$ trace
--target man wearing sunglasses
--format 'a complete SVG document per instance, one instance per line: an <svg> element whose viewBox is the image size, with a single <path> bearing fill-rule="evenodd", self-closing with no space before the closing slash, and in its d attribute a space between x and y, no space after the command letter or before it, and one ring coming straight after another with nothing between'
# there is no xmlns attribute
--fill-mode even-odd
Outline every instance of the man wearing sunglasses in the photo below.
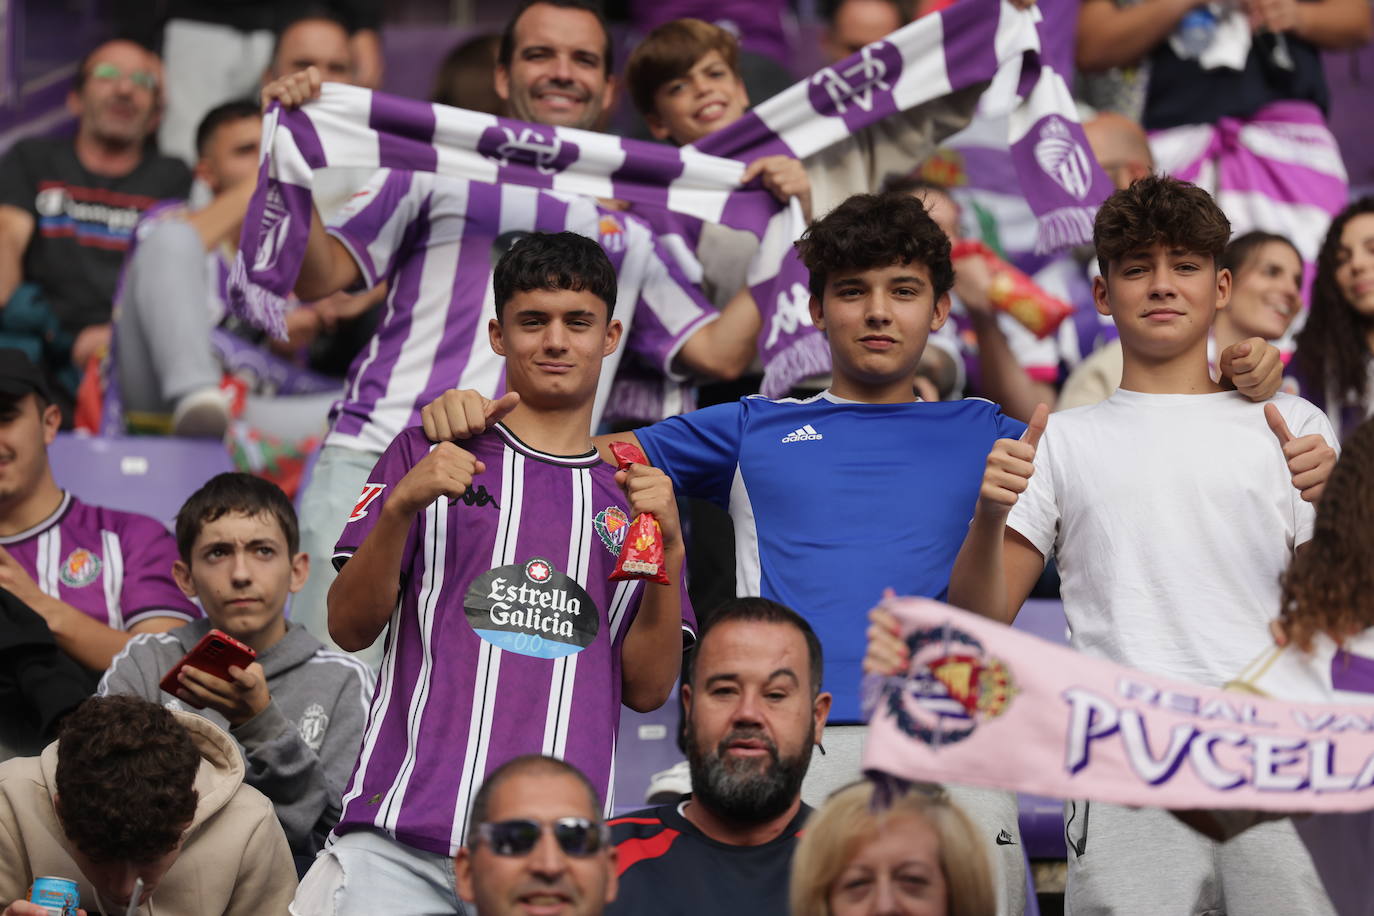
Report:
<svg viewBox="0 0 1374 916"><path fill-rule="evenodd" d="M616 854L599 814L602 806L586 777L573 766L551 757L530 755L513 759L493 772L476 796L467 840L455 858L455 876L460 897L476 906L477 916L503 916L534 911L580 916L598 916L617 894Z"/></svg>
<svg viewBox="0 0 1374 916"><path fill-rule="evenodd" d="M162 106L160 61L154 53L123 39L98 46L81 63L66 105L78 122L75 138L34 138L18 142L0 162L0 345L20 346L65 389L68 406L84 366L108 347L112 299L122 259L140 214L160 199L186 197L192 176L183 163L149 151L145 143L157 124Z"/></svg>

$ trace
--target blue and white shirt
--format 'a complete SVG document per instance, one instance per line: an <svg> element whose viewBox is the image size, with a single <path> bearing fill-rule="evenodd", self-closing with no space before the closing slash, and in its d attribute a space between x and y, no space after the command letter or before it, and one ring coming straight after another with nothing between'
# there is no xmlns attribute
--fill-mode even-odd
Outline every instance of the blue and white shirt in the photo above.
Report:
<svg viewBox="0 0 1374 916"><path fill-rule="evenodd" d="M774 599L800 612L819 634L825 653L824 687L834 694L832 722L859 722L860 665L865 649L866 614L888 586L905 595L942 598L976 503L987 455L998 438L1018 438L1025 425L1002 414L997 405L981 399L933 403L869 404L846 401L827 392L805 400L750 397L671 418L635 432L651 462L670 476L678 493L710 500L728 510L735 524L738 594Z"/></svg>

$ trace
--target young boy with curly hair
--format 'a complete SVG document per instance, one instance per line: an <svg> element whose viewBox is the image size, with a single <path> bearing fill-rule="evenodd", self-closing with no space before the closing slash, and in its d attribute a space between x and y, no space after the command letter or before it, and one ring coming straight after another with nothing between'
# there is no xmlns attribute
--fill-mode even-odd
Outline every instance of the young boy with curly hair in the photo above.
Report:
<svg viewBox="0 0 1374 916"><path fill-rule="evenodd" d="M1168 177L1149 177L1111 196L1097 215L1093 234L1102 275L1093 282L1096 307L1118 325L1124 360L1121 388L1100 404L1057 413L1047 426L1045 407L1037 408L1024 439L1000 439L988 455L977 508L951 577L949 601L997 620L1011 623L1051 555L1056 559L1075 649L1157 675L1220 687L1266 646L1266 622L1280 602L1279 577L1313 530L1313 507L1335 462L1334 435L1323 413L1301 398L1280 394L1261 406L1213 381L1206 354L1214 313L1228 304L1232 275L1218 264L1231 232L1227 219L1206 191ZM1331 912L1311 863L1288 821L1269 823L1221 845L1193 832L1165 811L1071 801L1066 807L1069 862L1068 908L1075 912L1152 913L1221 912Z"/></svg>
<svg viewBox="0 0 1374 916"><path fill-rule="evenodd" d="M0 901L4 916L40 916L48 911L27 902L33 880L47 875L75 880L84 911L121 914L130 907L137 881L143 880L138 912L251 914L284 913L297 884L288 845L269 800L244 783L245 763L231 738L204 718L129 696L90 698L65 719L60 737L38 757L12 759L0 765Z"/></svg>

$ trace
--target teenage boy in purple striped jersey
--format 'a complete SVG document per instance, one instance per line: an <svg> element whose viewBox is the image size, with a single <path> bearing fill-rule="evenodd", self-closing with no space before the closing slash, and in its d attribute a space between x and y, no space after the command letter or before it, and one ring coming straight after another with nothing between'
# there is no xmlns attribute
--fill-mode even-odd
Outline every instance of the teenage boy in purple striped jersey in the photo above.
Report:
<svg viewBox="0 0 1374 916"><path fill-rule="evenodd" d="M467 835L471 803L487 774L506 761L531 752L563 758L584 773L610 809L614 751L620 704L645 712L665 702L680 669L684 627L690 634L694 621L681 596L682 541L671 483L661 471L640 464L620 472L600 460L590 434L601 361L619 345L622 325L611 317L616 297L615 269L599 244L576 233L527 236L501 258L494 275L496 318L488 323L490 346L503 360L512 394L495 403L491 428L463 444L429 443L420 427L406 430L392 442L372 472L334 552L339 575L329 594L330 634L347 651L367 647L390 625L370 721L334 840L307 877L298 900L337 899L335 914L390 912L402 900L407 912L453 912L457 907L451 862ZM662 529L669 585L609 580L631 517L651 511Z"/></svg>

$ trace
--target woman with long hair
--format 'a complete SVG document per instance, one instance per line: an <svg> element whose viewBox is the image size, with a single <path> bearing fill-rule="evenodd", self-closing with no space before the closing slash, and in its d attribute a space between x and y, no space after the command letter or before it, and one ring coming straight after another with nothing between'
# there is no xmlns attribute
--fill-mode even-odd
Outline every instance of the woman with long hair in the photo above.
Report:
<svg viewBox="0 0 1374 916"><path fill-rule="evenodd" d="M1374 197L1366 197L1348 206L1334 219L1319 252L1310 308L1306 323L1297 338L1293 369L1304 397L1325 410L1342 439L1374 412Z"/></svg>

